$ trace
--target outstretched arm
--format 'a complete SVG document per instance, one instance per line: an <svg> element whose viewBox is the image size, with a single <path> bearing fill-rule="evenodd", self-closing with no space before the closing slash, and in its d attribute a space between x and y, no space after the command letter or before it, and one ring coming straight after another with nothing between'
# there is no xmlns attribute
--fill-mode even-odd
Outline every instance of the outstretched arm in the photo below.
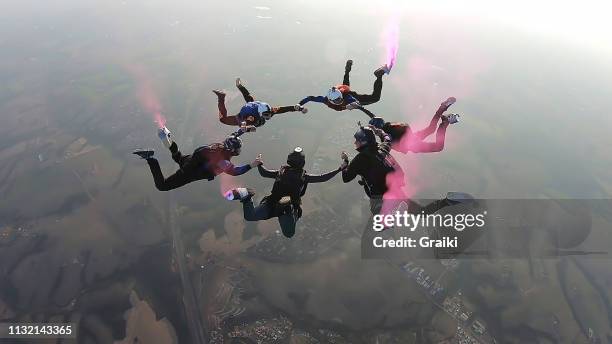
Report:
<svg viewBox="0 0 612 344"><path fill-rule="evenodd" d="M347 168L343 169L342 172L342 178L344 183L347 183L353 180L360 172L362 163L361 162L360 155L358 155L348 164Z"/></svg>
<svg viewBox="0 0 612 344"><path fill-rule="evenodd" d="M261 160L261 156L259 156L251 163L238 166L233 165L229 160L223 160L218 163L218 167L224 172L230 175L235 176L241 175L247 172L251 169L262 164Z"/></svg>
<svg viewBox="0 0 612 344"><path fill-rule="evenodd" d="M278 174L278 170L270 170L264 167L263 164L259 164L261 165L258 165L258 170L261 176L265 178L276 178Z"/></svg>
<svg viewBox="0 0 612 344"><path fill-rule="evenodd" d="M349 167L343 171L342 172L342 178L344 183L347 183L353 180L357 175L357 174L354 168L351 168L351 164L349 164Z"/></svg>
<svg viewBox="0 0 612 344"><path fill-rule="evenodd" d="M363 106L360 106L356 108L360 110L363 112L371 118L377 117L375 116L376 115L364 107Z"/></svg>
<svg viewBox="0 0 612 344"><path fill-rule="evenodd" d="M255 127L251 125L252 126L248 126L244 125L246 126L242 126L236 131L229 135L231 136L238 137L242 135L247 132L255 131Z"/></svg>
<svg viewBox="0 0 612 344"><path fill-rule="evenodd" d="M316 183L325 182L331 179L339 173L342 169L340 167L334 170L323 174L317 175L306 174L305 177L305 181L309 183Z"/></svg>
<svg viewBox="0 0 612 344"><path fill-rule="evenodd" d="M299 105L303 105L311 101L320 103L324 103L326 98L327 97L321 96L309 96L307 97L306 97L299 102Z"/></svg>
<svg viewBox="0 0 612 344"><path fill-rule="evenodd" d="M306 174L305 177L306 182L310 183L314 183L325 182L329 180L339 173L347 168L348 164L348 157L345 152L341 153L342 164L335 170L319 175L314 175Z"/></svg>
<svg viewBox="0 0 612 344"><path fill-rule="evenodd" d="M274 115L289 112L301 111L305 113L306 109L301 105L292 105L288 106L274 107L272 109L272 114Z"/></svg>
<svg viewBox="0 0 612 344"><path fill-rule="evenodd" d="M219 166L222 171L230 175L234 176L238 176L243 174L247 172L252 168L250 164L246 164L238 166L233 165L230 161L226 160L222 160L224 161L219 162Z"/></svg>

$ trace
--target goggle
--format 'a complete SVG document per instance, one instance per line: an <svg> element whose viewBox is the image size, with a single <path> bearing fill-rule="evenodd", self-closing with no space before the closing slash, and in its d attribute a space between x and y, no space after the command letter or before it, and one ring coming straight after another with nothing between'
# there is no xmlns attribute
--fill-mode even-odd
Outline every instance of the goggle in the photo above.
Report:
<svg viewBox="0 0 612 344"><path fill-rule="evenodd" d="M343 101L343 99L342 94L341 94L336 98L333 99L329 97L329 94L328 95L327 97L330 102L336 105L340 105ZM334 93L338 89L334 86L330 89L329 93L330 93Z"/></svg>

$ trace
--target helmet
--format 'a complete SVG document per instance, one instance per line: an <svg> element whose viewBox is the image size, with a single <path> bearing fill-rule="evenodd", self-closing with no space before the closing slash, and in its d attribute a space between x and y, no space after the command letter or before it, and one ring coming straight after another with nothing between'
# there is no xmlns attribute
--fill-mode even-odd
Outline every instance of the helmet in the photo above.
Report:
<svg viewBox="0 0 612 344"><path fill-rule="evenodd" d="M343 100L343 96L341 92L335 87L331 87L328 92L326 96L329 101L333 104L338 105L342 104Z"/></svg>
<svg viewBox="0 0 612 344"><path fill-rule="evenodd" d="M224 140L223 144L225 149L232 152L233 153L237 153L239 152L242 145L242 142L240 138L235 136L230 136Z"/></svg>
<svg viewBox="0 0 612 344"><path fill-rule="evenodd" d="M264 118L269 119L271 116L271 110L272 110L269 104L263 102L259 102L257 106L258 113L264 117Z"/></svg>
<svg viewBox="0 0 612 344"><path fill-rule="evenodd" d="M287 164L291 167L302 169L304 167L305 163L305 156L301 147L296 147L293 152L290 153L287 158Z"/></svg>
<svg viewBox="0 0 612 344"><path fill-rule="evenodd" d="M382 129L385 123L384 119L383 119L380 117L376 116L376 117L371 118L369 122L368 123L373 126L377 128Z"/></svg>
<svg viewBox="0 0 612 344"><path fill-rule="evenodd" d="M360 143L361 146L364 146L376 144L376 137L372 129L371 129L367 127L361 127L354 135L355 140Z"/></svg>

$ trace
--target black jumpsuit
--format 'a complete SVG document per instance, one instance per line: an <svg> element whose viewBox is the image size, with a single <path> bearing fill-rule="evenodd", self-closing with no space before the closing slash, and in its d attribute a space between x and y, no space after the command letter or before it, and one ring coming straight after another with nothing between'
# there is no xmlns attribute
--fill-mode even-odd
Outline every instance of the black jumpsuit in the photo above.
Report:
<svg viewBox="0 0 612 344"><path fill-rule="evenodd" d="M341 111L346 110L346 106L350 103L357 101L362 105L368 105L380 101L383 85L382 76L377 76L374 82L372 94L360 94L351 90L343 94L343 102L340 104L331 103L326 96L310 96L306 97L299 102L300 106L312 101L325 104L330 108L337 111ZM350 86L349 71L345 70L343 81L343 85Z"/></svg>
<svg viewBox="0 0 612 344"><path fill-rule="evenodd" d="M156 188L160 191L167 191L181 187L191 182L204 179L211 180L217 175L221 173L226 173L235 176L243 174L251 169L250 165L234 166L230 161L232 154L221 146L221 144L199 147L190 155L183 155L178 149L178 147L174 141L169 148L172 154L172 159L181 167L175 173L166 178L164 177L157 159L153 158L147 159L154 181Z"/></svg>
<svg viewBox="0 0 612 344"><path fill-rule="evenodd" d="M264 197L258 206L254 207L252 199L248 199L243 202L244 216L245 220L250 221L256 221L269 219L274 217L278 217L279 224L284 235L289 238L295 234L296 223L299 217L295 212L286 213L283 208L274 200L279 199L285 196L291 195L282 193L276 194L274 193L268 196ZM303 185L295 185L295 190L304 190L308 183L315 183L326 182L340 172L340 168L321 175L313 175L303 172ZM268 170L263 165L259 165L258 168L261 177L279 179L280 170ZM300 206L298 204L293 207Z"/></svg>

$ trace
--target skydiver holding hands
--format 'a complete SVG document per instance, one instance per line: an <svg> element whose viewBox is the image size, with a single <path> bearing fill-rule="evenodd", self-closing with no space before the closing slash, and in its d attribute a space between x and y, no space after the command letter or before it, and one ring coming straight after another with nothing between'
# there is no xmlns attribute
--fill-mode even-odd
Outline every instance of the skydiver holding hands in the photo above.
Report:
<svg viewBox="0 0 612 344"><path fill-rule="evenodd" d="M194 181L205 179L210 181L223 172L233 176L237 176L245 173L259 164L259 160L255 160L251 164L247 164L236 166L231 163L231 158L240 154L242 145L242 142L239 136L249 131L253 131L254 127L249 127L242 127L227 137L223 142L215 143L197 148L191 155L183 155L179 150L177 144L174 142L172 133L165 127L159 129L158 134L165 147L169 149L172 155L172 159L179 165L179 169L169 177L165 178L162 173L158 161L154 157L154 150L150 149L138 149L132 153L146 160L150 168L156 188L160 191L167 191L178 188Z"/></svg>
<svg viewBox="0 0 612 344"><path fill-rule="evenodd" d="M343 152L342 157L347 166L342 172L343 183L347 183L359 176L361 177L360 184L364 187L364 191L370 198L370 206L373 214L377 213L380 209L378 204L388 190L387 181L387 175L394 173L399 173L403 174L401 167L395 160L390 153L391 147L391 137L382 130L372 126L366 127L360 126L359 130L354 134L355 142L355 149L359 152L350 162L347 153ZM377 135L381 141L379 144L376 139Z"/></svg>
<svg viewBox="0 0 612 344"><path fill-rule="evenodd" d="M377 116L359 104L350 104L347 108L351 110L358 109L364 112L371 118L369 124L374 127L382 130L390 136L393 149L403 153L411 152L418 153L424 153L439 152L443 150L445 142L445 137L447 126L458 122L459 114L451 114L445 115L443 114L456 100L453 96L441 103L438 109L425 129L418 131L412 131L410 127L407 123L397 123L385 122L382 118ZM435 132L437 139L433 142L425 142L424 140Z"/></svg>
<svg viewBox="0 0 612 344"><path fill-rule="evenodd" d="M219 118L220 122L229 125L241 125L244 121L248 125L253 125L257 127L264 125L267 120L271 119L274 115L289 112L299 111L305 114L309 110L301 105L296 105L276 107L272 107L267 103L260 101L256 101L246 88L242 84L240 78L236 78L236 86L240 91L244 98L246 103L241 109L238 114L229 117L225 105L225 92L218 90L212 90L217 96L218 100Z"/></svg>
<svg viewBox="0 0 612 344"><path fill-rule="evenodd" d="M239 200L243 203L244 218L248 221L258 221L277 217L284 236L291 238L295 233L296 223L302 214L301 203L301 198L305 193L308 184L326 182L348 166L346 160L335 170L319 175L313 175L304 170L305 158L302 148L298 147L287 156L287 165L283 165L279 170L270 170L264 167L261 161L261 154L257 157L259 174L263 177L275 179L272 189L271 194L263 198L257 207L254 207L252 198L255 193L251 188L238 188L227 191L225 195L228 200Z"/></svg>
<svg viewBox="0 0 612 344"><path fill-rule="evenodd" d="M299 105L303 105L311 101L316 102L323 103L333 110L340 111L345 110L347 105L356 102L362 105L368 105L379 101L381 97L382 87L383 86L382 79L383 75L390 73L391 68L385 64L373 72L376 78L374 84L372 94L359 94L356 92L351 90L350 85L349 74L351 70L353 62L352 60L347 60L345 67L345 71L342 85L332 86L325 96L309 96L303 99L299 103Z"/></svg>

